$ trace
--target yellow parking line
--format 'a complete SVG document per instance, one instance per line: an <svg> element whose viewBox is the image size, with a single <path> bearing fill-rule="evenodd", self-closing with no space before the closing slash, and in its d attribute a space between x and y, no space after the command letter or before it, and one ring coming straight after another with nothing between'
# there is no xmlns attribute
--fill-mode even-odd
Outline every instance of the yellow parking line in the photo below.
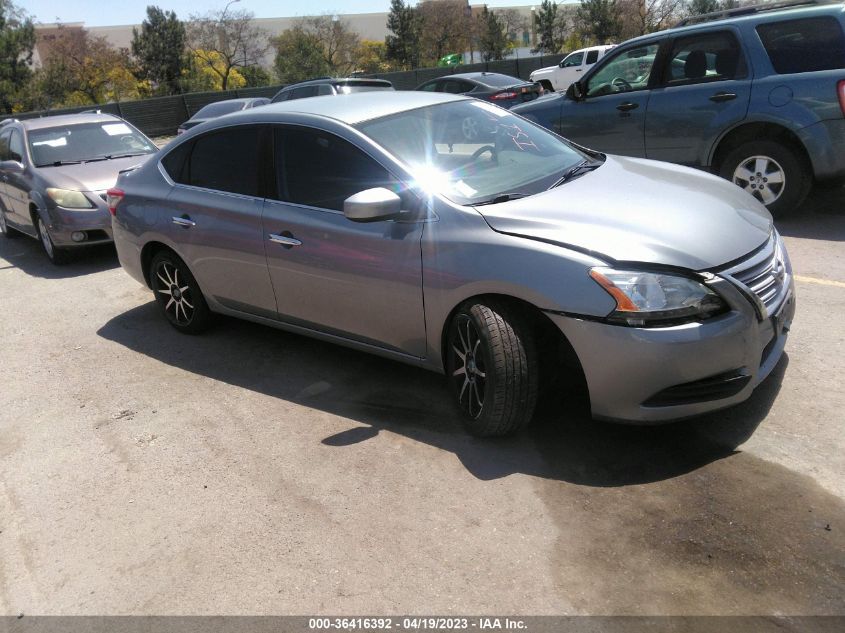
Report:
<svg viewBox="0 0 845 633"><path fill-rule="evenodd" d="M793 276L797 282L809 283L839 287L845 288L845 282L817 278L797 275Z"/></svg>

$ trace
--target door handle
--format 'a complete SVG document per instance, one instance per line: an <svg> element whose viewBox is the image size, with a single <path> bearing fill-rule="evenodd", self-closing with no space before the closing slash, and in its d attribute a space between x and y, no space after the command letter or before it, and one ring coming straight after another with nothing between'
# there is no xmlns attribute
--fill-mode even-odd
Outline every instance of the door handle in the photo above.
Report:
<svg viewBox="0 0 845 633"><path fill-rule="evenodd" d="M625 112L638 108L640 104L629 102L625 102L616 106L616 109Z"/></svg>
<svg viewBox="0 0 845 633"><path fill-rule="evenodd" d="M582 69L578 68L580 69L576 69L575 72L582 72Z"/></svg>
<svg viewBox="0 0 845 633"><path fill-rule="evenodd" d="M288 248L301 245L302 243L301 241L295 238L287 230L281 234L269 234L269 241L280 244Z"/></svg>
<svg viewBox="0 0 845 633"><path fill-rule="evenodd" d="M719 92L709 97L710 100L716 102L722 102L732 100L736 98L738 94L723 92Z"/></svg>
<svg viewBox="0 0 845 633"><path fill-rule="evenodd" d="M173 216L172 219L172 223L186 228L190 228L196 226L196 222L195 222L186 216Z"/></svg>

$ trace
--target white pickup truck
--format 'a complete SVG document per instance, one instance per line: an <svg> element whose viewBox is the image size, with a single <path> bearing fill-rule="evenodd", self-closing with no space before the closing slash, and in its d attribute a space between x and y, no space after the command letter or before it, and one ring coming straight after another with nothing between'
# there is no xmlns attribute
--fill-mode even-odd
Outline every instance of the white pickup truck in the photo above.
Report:
<svg viewBox="0 0 845 633"><path fill-rule="evenodd" d="M566 90L574 82L580 79L584 73L611 49L615 46L611 44L580 49L569 54L557 65L536 70L530 74L530 81L541 83L545 91L553 91Z"/></svg>

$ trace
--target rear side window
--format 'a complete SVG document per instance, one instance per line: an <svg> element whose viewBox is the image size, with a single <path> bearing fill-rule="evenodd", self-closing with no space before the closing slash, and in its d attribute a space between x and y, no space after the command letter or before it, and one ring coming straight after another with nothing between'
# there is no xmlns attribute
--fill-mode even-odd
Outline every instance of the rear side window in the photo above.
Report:
<svg viewBox="0 0 845 633"><path fill-rule="evenodd" d="M599 50L592 50L587 52L586 64L594 64L598 60Z"/></svg>
<svg viewBox="0 0 845 633"><path fill-rule="evenodd" d="M845 68L845 37L838 21L831 16L823 16L758 25L756 29L776 73L781 74L801 73Z"/></svg>
<svg viewBox="0 0 845 633"><path fill-rule="evenodd" d="M317 95L318 89L318 85L312 85L293 89L290 94L288 98L290 100L312 97Z"/></svg>
<svg viewBox="0 0 845 633"><path fill-rule="evenodd" d="M185 168L190 151L194 142L183 143L172 150L162 158L161 163L166 172L174 182L185 184L189 184L187 180L187 176Z"/></svg>
<svg viewBox="0 0 845 633"><path fill-rule="evenodd" d="M663 72L663 81L668 85L674 85L731 79L746 76L746 69L744 59L736 38L732 33L723 31L681 38L675 41Z"/></svg>
<svg viewBox="0 0 845 633"><path fill-rule="evenodd" d="M277 128L275 132L275 153L277 169L277 184L281 199L290 202L320 208L342 211L344 200L355 193L374 187L384 187L396 191L397 183L381 165L352 144L334 135L319 131L302 128Z"/></svg>
<svg viewBox="0 0 845 633"><path fill-rule="evenodd" d="M195 140L186 168L182 168L182 182L195 186L225 192L254 196L259 196L258 137L259 125L246 127L229 128L203 136Z"/></svg>

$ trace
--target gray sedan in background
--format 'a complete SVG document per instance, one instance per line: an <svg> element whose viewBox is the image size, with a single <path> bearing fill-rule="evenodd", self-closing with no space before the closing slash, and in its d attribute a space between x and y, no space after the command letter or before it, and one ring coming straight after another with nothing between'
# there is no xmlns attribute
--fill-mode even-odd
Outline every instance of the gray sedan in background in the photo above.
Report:
<svg viewBox="0 0 845 633"><path fill-rule="evenodd" d="M20 121L10 119L0 123L0 233L7 237L23 234L40 240L46 254L54 264L63 263L69 248L111 242L111 220L105 201L105 191L116 182L119 170L132 168L148 155L158 151L152 141L126 121L110 114L92 113L54 116Z"/></svg>
<svg viewBox="0 0 845 633"><path fill-rule="evenodd" d="M222 117L180 137L158 157L121 176L108 195L118 256L126 272L153 291L163 316L179 331L196 334L208 325L212 311L331 341L445 374L469 432L484 436L511 433L531 420L540 385L584 378L595 417L637 423L654 423L696 415L744 401L779 361L794 312L794 285L787 253L766 209L748 193L714 176L671 164L599 154L575 146L531 122L480 100L423 92L397 92L295 101ZM462 133L469 118L479 133L472 141Z"/></svg>
<svg viewBox="0 0 845 633"><path fill-rule="evenodd" d="M177 130L177 135L181 135L189 129L211 119L235 112L265 105L270 103L270 98L246 98L230 99L211 103L203 107L187 120L180 125Z"/></svg>

